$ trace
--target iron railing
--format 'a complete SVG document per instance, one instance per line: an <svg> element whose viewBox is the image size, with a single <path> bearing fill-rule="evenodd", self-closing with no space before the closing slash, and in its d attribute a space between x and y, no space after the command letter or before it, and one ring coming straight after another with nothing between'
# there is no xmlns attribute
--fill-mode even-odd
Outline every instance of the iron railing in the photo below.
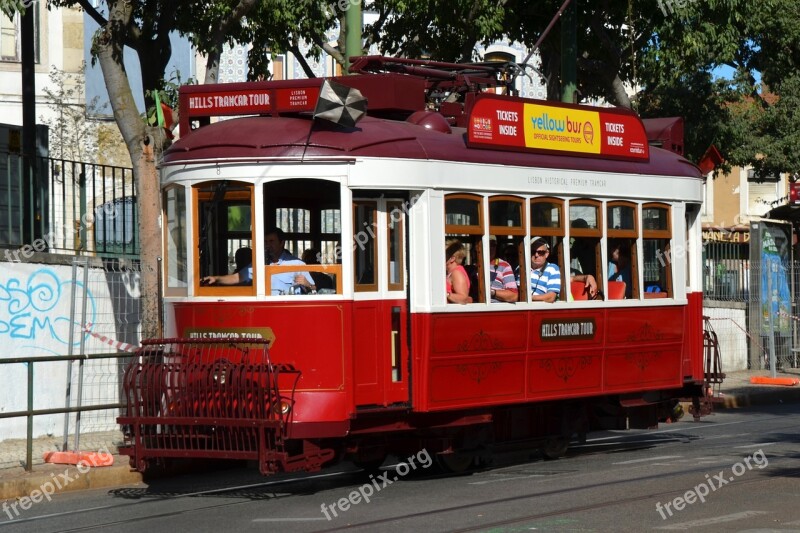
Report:
<svg viewBox="0 0 800 533"><path fill-rule="evenodd" d="M40 185L31 198L25 198L25 167L22 155L17 153L0 152L0 247L11 248L29 246L28 250L77 255L99 255L113 257L134 257L139 255L138 218L136 206L136 190L131 168L43 157L36 157L31 170L39 179L33 181Z"/></svg>
<svg viewBox="0 0 800 533"><path fill-rule="evenodd" d="M123 402L83 405L70 405L69 400L61 407L38 409L34 408L34 371L35 365L45 363L70 362L77 362L81 367L86 361L114 359L130 359L133 355L129 353L106 353L102 354L79 355L40 356L9 358L0 358L0 373L7 374L7 365L26 365L27 387L25 393L27 400L27 409L8 412L0 412L0 420L5 419L23 417L27 417L25 470L31 472L33 465L33 418L39 416L77 413L78 418L82 412L97 411L118 410L124 407ZM64 445L66 449L67 435L64 435ZM76 449L78 444L76 431ZM120 365L126 363L121 360Z"/></svg>

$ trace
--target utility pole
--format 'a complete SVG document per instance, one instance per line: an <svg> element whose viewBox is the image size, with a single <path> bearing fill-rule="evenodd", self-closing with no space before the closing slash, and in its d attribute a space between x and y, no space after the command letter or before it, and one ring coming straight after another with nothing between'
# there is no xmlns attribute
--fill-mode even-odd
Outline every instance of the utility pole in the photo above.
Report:
<svg viewBox="0 0 800 533"><path fill-rule="evenodd" d="M23 244L32 244L34 240L42 236L41 223L41 203L38 167L36 153L36 120L35 97L35 45L34 10L38 8L38 3L33 3L25 7L21 20L21 60L22 94L22 155L23 159L22 172L22 196Z"/></svg>
<svg viewBox="0 0 800 533"><path fill-rule="evenodd" d="M362 30L363 26L362 13L362 0L349 0L347 9L345 13L345 53L345 65L348 72L351 65L350 56L358 56L362 55Z"/></svg>

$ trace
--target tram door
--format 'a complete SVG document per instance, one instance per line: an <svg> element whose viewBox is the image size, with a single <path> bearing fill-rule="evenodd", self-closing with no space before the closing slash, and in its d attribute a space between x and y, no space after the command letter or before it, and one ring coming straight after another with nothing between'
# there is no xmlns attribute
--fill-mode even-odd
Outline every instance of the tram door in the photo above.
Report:
<svg viewBox="0 0 800 533"><path fill-rule="evenodd" d="M354 258L353 366L355 403L360 409L403 405L409 403L407 295L406 234L406 201L401 199L372 198L353 200Z"/></svg>

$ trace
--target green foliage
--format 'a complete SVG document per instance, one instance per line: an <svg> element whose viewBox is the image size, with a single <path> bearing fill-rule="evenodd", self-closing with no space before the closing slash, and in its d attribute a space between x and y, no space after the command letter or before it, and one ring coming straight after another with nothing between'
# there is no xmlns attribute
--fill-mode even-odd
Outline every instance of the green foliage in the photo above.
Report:
<svg viewBox="0 0 800 533"><path fill-rule="evenodd" d="M656 14L651 37L641 52L639 110L644 115L682 114L687 120L687 155L695 161L711 143L715 144L726 159L726 165L753 165L757 176L775 175L781 172L797 172L799 160L797 134L800 129L800 119L794 111L800 97L797 74L800 63L800 13L794 0L765 0L761 2L748 2L741 0L684 1L682 7L665 16L659 10ZM725 67L727 74L720 79L712 80L711 73L718 73Z"/></svg>

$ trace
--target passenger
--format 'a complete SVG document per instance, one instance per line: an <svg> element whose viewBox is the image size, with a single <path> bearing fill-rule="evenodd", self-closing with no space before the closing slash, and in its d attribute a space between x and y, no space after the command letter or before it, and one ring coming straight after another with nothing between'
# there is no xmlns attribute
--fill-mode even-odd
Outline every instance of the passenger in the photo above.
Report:
<svg viewBox="0 0 800 533"><path fill-rule="evenodd" d="M625 290L625 297L629 299L632 298L633 285L630 252L630 243L624 240L618 240L611 243L609 251L609 259L611 264L609 266L609 281L622 281L626 283Z"/></svg>
<svg viewBox="0 0 800 533"><path fill-rule="evenodd" d="M572 271L576 273L581 273L592 274L596 273L596 251L595 244L597 240L590 237L573 237L571 241L570 251ZM577 229L588 229L589 225L586 220L579 218L572 221L571 227Z"/></svg>
<svg viewBox="0 0 800 533"><path fill-rule="evenodd" d="M595 247L590 238L584 237L577 237L572 239L572 244L570 248L571 263L570 276L571 281L585 282L585 289L590 299L595 299L598 295L598 287L596 279L590 272L595 272L595 264L596 260L595 251ZM589 224L584 218L577 218L571 222L571 228L582 229L589 229Z"/></svg>
<svg viewBox="0 0 800 533"><path fill-rule="evenodd" d="M541 301L551 303L555 302L558 298L561 291L561 275L558 265L547 261L550 251L550 245L543 237L533 237L531 245L531 274L530 278L531 294L532 301Z"/></svg>
<svg viewBox="0 0 800 533"><path fill-rule="evenodd" d="M219 284L220 285L252 285L252 249L248 247L244 247L239 249L235 252L234 259L236 267L233 273L225 275L215 276L208 276L201 279L201 285Z"/></svg>
<svg viewBox="0 0 800 533"><path fill-rule="evenodd" d="M333 278L329 275L323 272L318 272L312 271L307 273L311 276L313 283L309 285L307 280L302 273L296 273L294 277L294 283L304 287L309 290L331 290L335 289L335 284ZM305 250L302 255L303 264L312 265L320 264L318 250L311 248Z"/></svg>
<svg viewBox="0 0 800 533"><path fill-rule="evenodd" d="M584 282L585 286L585 290L589 297L589 299L595 299L598 295L598 287L596 279L590 274L582 274L573 272L571 275L571 281Z"/></svg>
<svg viewBox="0 0 800 533"><path fill-rule="evenodd" d="M497 256L497 249L498 245L496 236L492 235L489 237L490 253L490 263L489 267L490 281L490 295L492 303L505 302L516 302L518 299L518 289L514 272L509 263Z"/></svg>
<svg viewBox="0 0 800 533"><path fill-rule="evenodd" d="M447 243L445 252L446 260L446 291L448 303L465 304L472 303L473 299L469 296L470 286L470 282L468 274L462 264L466 256L465 246L458 240L452 240Z"/></svg>

